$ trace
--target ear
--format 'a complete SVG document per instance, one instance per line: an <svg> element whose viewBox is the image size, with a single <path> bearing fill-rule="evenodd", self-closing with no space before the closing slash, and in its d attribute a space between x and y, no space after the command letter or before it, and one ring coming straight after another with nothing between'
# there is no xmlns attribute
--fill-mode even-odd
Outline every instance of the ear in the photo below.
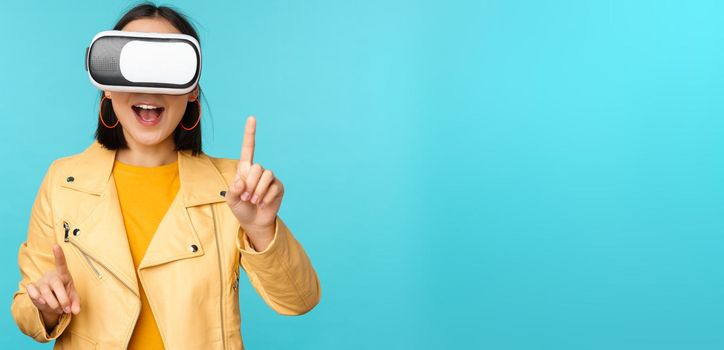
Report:
<svg viewBox="0 0 724 350"><path fill-rule="evenodd" d="M197 100L200 93L200 87L198 84L197 86L193 91L188 94L188 100L189 102L193 102Z"/></svg>
<svg viewBox="0 0 724 350"><path fill-rule="evenodd" d="M105 91L104 92L104 96L109 99L113 99L111 97L111 92Z"/></svg>

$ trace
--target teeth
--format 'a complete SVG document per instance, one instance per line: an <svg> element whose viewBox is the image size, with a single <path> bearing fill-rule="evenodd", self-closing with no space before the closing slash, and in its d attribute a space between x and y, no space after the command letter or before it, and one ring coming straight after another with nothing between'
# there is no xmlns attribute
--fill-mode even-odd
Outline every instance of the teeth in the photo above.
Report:
<svg viewBox="0 0 724 350"><path fill-rule="evenodd" d="M143 109L149 110L153 109L157 109L161 107L148 105L142 104L138 104L140 105L134 105L134 107L137 107Z"/></svg>

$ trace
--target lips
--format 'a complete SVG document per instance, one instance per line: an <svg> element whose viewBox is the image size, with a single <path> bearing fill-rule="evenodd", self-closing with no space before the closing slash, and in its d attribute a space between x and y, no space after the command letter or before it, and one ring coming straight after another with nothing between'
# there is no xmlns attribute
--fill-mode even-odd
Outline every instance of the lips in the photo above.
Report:
<svg viewBox="0 0 724 350"><path fill-rule="evenodd" d="M132 106L132 108L139 122L144 125L149 126L157 125L159 123L165 109L164 107L159 106L151 104L144 103L140 103Z"/></svg>

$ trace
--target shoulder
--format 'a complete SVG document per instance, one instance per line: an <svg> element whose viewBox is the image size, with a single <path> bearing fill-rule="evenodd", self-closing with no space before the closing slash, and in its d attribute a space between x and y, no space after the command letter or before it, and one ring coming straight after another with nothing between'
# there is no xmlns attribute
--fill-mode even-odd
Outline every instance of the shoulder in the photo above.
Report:
<svg viewBox="0 0 724 350"><path fill-rule="evenodd" d="M209 155L205 155L214 165L219 171L224 172L233 172L235 173L238 162L237 159L230 158L214 157Z"/></svg>
<svg viewBox="0 0 724 350"><path fill-rule="evenodd" d="M48 167L46 173L46 177L54 182L56 181L55 177L60 177L64 174L72 173L72 170L75 169L78 163L84 152L78 152L78 153L60 157L52 161Z"/></svg>
<svg viewBox="0 0 724 350"><path fill-rule="evenodd" d="M218 157L214 157L206 154L205 155L219 172L229 185L233 181L236 175L237 167L238 163L238 159Z"/></svg>
<svg viewBox="0 0 724 350"><path fill-rule="evenodd" d="M82 153L79 153L61 157L54 160L49 166L49 170L53 170L60 173L64 172L66 170L72 169L79 159Z"/></svg>
<svg viewBox="0 0 724 350"><path fill-rule="evenodd" d="M48 168L46 176L52 182L65 182L72 187L82 188L91 191L96 191L100 185L104 183L112 168L115 155L115 151L105 148L96 141L94 141L81 152L58 158L52 162Z"/></svg>

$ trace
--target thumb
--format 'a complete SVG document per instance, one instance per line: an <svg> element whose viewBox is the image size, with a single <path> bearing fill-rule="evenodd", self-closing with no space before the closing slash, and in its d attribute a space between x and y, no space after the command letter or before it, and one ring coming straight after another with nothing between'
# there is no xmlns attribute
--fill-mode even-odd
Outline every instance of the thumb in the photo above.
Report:
<svg viewBox="0 0 724 350"><path fill-rule="evenodd" d="M246 186L246 182L243 177L237 177L230 187L225 197L228 205L233 208L241 201L241 196Z"/></svg>
<svg viewBox="0 0 724 350"><path fill-rule="evenodd" d="M76 290L75 289L73 284L70 284L68 293L71 303L71 312L74 314L78 314L80 311L80 298Z"/></svg>

